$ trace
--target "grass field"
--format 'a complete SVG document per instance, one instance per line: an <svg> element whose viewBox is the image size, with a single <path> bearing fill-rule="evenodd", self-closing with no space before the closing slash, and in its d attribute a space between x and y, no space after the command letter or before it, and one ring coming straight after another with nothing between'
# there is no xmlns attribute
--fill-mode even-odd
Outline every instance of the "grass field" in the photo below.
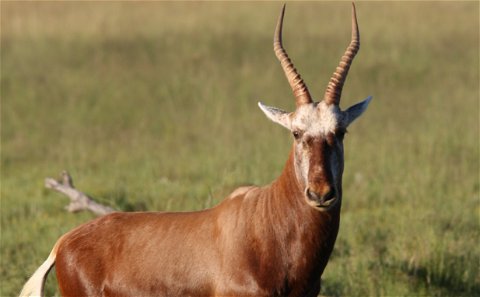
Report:
<svg viewBox="0 0 480 297"><path fill-rule="evenodd" d="M292 140L287 131L268 121L255 104L259 101L293 111L294 99L271 47L273 31L281 3L253 3L7 2L1 1L1 235L0 296L15 296L31 273L43 262L59 235L94 217L89 213L69 214L63 208L68 199L43 188L43 179L68 168L78 188L121 210L197 210L214 205L236 187L243 184L266 184L277 177L285 163ZM351 127L345 141L344 197L341 227L333 255L324 274L322 296L480 296L479 97L479 2L358 2L357 7L362 40L362 46L345 85L342 102L344 108L372 94L374 98L366 114ZM350 6L349 2L289 3L283 32L285 46L315 97L321 98L329 78L350 39ZM49 296L58 295L54 273L50 273L46 289Z"/></svg>

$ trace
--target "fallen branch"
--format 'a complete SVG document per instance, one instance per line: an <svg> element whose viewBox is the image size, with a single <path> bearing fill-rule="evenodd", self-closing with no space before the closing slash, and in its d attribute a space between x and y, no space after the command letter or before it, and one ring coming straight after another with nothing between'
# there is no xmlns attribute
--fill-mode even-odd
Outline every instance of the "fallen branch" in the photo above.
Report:
<svg viewBox="0 0 480 297"><path fill-rule="evenodd" d="M101 216L116 211L112 208L95 202L92 198L85 194L79 191L74 187L72 178L67 171L62 171L59 181L52 178L45 178L45 188L52 189L65 195L69 197L70 201L69 205L65 207L67 211L72 212L77 212L81 211L86 210L90 211L99 216Z"/></svg>

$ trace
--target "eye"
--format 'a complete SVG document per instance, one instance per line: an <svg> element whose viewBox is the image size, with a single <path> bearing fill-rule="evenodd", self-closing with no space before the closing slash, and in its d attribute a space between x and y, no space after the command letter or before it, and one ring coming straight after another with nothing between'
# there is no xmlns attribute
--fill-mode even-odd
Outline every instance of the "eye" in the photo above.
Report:
<svg viewBox="0 0 480 297"><path fill-rule="evenodd" d="M302 136L302 132L297 130L296 130L292 132L294 138L297 140Z"/></svg>

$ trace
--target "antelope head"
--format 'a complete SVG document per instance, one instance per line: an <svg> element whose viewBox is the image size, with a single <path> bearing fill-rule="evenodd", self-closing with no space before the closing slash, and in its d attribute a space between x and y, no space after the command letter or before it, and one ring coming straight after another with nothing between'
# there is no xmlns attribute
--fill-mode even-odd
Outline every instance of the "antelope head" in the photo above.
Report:
<svg viewBox="0 0 480 297"><path fill-rule="evenodd" d="M329 82L323 100L316 102L312 99L306 85L292 63L282 45L282 28L285 6L283 6L276 28L274 36L274 51L281 64L283 70L292 89L296 102L296 110L292 112L287 112L277 108L264 105L260 102L259 106L269 119L290 130L294 139L294 167L297 180L302 189L307 203L318 210L325 211L332 209L340 203L342 194L342 178L344 163L344 157L343 140L348 126L365 111L370 101L371 97L342 111L339 106L342 88L346 78L353 59L359 49L360 39L354 4L352 2L352 39L339 64Z"/></svg>

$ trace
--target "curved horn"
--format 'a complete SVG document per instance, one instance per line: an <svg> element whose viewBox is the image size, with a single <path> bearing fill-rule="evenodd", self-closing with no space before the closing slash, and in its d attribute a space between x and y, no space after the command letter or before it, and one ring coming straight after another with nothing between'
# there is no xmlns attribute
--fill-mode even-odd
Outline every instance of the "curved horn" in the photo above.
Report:
<svg viewBox="0 0 480 297"><path fill-rule="evenodd" d="M282 42L282 33L283 19L285 11L285 4L284 4L279 18L277 24L274 36L274 50L277 57L280 62L289 83L293 91L296 101L297 107L304 104L313 102L308 90L303 80L300 75L294 67L293 63L292 63L283 47Z"/></svg>
<svg viewBox="0 0 480 297"><path fill-rule="evenodd" d="M328 105L332 104L339 105L342 89L352 62L359 49L360 45L360 38L356 16L356 12L354 3L352 3L352 38L350 44L346 50L338 66L332 76L328 84L325 94L324 99Z"/></svg>

